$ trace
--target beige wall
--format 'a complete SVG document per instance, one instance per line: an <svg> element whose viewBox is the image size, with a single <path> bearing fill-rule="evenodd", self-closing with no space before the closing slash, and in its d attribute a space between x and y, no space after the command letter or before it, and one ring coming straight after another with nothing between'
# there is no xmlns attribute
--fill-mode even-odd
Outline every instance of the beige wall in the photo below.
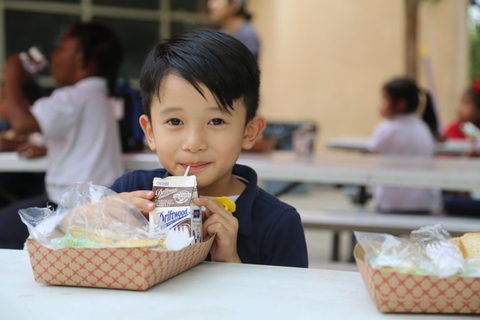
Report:
<svg viewBox="0 0 480 320"><path fill-rule="evenodd" d="M425 2L421 8L420 44L427 57L420 60L419 69L421 76L421 82L434 93L437 98L437 104L443 126L455 118L456 110L461 93L467 85L468 77L468 42L467 21L467 0L441 0L437 2ZM431 74L427 70L427 64L431 65Z"/></svg>
<svg viewBox="0 0 480 320"><path fill-rule="evenodd" d="M404 68L404 21L403 0L349 0L345 1L327 0L252 0L249 5L255 15L254 22L262 39L262 52L260 62L262 73L262 97L261 112L270 120L291 120L314 119L320 124L319 144L323 145L326 138L342 135L369 135L380 119L377 112L380 96L380 85L391 76L403 74ZM466 0L439 0L439 2L422 4L421 11L422 24L421 41L429 48L434 81L441 111L442 120L453 117L452 107L460 89L465 85L466 73ZM421 82L427 87L427 78L422 75Z"/></svg>

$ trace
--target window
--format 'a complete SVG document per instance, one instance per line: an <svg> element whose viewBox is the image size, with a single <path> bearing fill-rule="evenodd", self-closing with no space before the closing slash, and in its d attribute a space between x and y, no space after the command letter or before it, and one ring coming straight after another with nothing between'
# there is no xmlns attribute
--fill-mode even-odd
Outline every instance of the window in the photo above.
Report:
<svg viewBox="0 0 480 320"><path fill-rule="evenodd" d="M193 28L209 25L206 4L207 0L45 0L0 0L0 62L1 64L9 54L28 49L31 45L36 45L48 56L62 31L72 23L79 20L88 21L98 21L112 28L120 38L124 47L124 59L120 75L124 80L137 80L145 54L160 40ZM50 86L52 82L46 70L39 82L45 86Z"/></svg>
<svg viewBox="0 0 480 320"><path fill-rule="evenodd" d="M132 19L128 19L101 17L93 17L93 21L97 21L110 27L118 36L122 42L124 53L124 58L119 76L123 78L134 78L138 77L143 61L147 53L151 47L159 41L159 23L154 21L141 21Z"/></svg>

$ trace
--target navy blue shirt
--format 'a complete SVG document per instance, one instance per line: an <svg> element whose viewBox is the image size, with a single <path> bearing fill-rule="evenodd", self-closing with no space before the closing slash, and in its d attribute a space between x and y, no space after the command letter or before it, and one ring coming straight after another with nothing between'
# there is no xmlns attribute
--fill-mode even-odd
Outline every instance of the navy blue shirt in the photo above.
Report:
<svg viewBox="0 0 480 320"><path fill-rule="evenodd" d="M308 267L308 257L304 232L300 217L295 208L281 201L257 186L257 176L254 170L246 166L236 164L233 169L233 174L247 181L245 190L241 194L236 201L236 210L233 215L239 220L239 226L237 242L237 251L240 258L243 263L301 267ZM126 173L115 181L111 188L117 192L127 192L139 190L151 190L154 177L166 178L170 174L164 169L156 169L154 170L138 170Z"/></svg>

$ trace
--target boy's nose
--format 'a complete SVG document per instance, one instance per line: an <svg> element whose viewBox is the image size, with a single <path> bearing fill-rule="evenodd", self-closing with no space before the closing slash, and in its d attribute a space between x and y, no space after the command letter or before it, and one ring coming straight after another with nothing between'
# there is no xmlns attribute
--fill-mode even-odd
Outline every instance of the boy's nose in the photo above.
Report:
<svg viewBox="0 0 480 320"><path fill-rule="evenodd" d="M183 151L197 152L205 150L207 148L207 144L204 137L204 134L202 134L201 130L189 130L184 139L184 141L182 147Z"/></svg>

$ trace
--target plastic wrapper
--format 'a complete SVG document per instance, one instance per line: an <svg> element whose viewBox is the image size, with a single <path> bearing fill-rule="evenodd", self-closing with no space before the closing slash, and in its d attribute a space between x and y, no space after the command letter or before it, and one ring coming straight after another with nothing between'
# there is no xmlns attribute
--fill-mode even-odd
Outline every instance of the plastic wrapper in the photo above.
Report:
<svg viewBox="0 0 480 320"><path fill-rule="evenodd" d="M450 236L448 232L439 225L421 227L423 228L412 231L409 238L401 238L386 234L363 232L355 232L355 236L358 242L365 252L365 260L369 262L372 267L377 268L392 268L396 271L406 273L422 275L433 275L444 278L456 275L474 277L480 277L480 259L465 259L457 246L449 240Z"/></svg>
<svg viewBox="0 0 480 320"><path fill-rule="evenodd" d="M149 224L147 220L138 209L113 191L107 188L89 183L75 184L71 189L64 194L56 211L49 208L33 208L23 209L19 211L22 221L27 225L31 238L46 247L52 249L58 249L67 247L88 248L133 247L150 247L158 249L165 249L166 230L162 229L155 233L149 232Z"/></svg>

